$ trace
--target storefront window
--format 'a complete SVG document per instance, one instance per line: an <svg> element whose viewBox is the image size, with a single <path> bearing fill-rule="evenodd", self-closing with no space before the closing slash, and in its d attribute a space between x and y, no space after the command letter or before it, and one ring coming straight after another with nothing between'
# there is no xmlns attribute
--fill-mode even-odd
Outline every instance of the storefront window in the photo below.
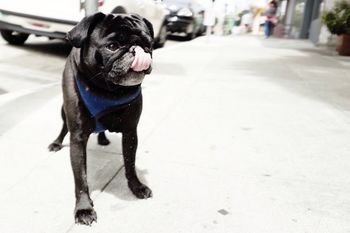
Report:
<svg viewBox="0 0 350 233"><path fill-rule="evenodd" d="M300 32L301 27L304 13L305 7L305 0L296 0L294 11L294 16L292 20L292 32L291 32L293 37L298 37L298 36Z"/></svg>

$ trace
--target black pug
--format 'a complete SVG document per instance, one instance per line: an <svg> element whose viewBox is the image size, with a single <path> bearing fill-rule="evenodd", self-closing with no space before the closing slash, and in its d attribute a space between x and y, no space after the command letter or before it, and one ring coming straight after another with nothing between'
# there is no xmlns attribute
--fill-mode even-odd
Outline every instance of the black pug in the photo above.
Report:
<svg viewBox="0 0 350 233"><path fill-rule="evenodd" d="M62 147L62 141L69 130L70 134L70 155L75 184L76 205L74 214L76 223L89 225L98 218L93 208L93 203L89 195L87 180L86 147L89 135L94 132L98 132L98 143L106 146L109 142L104 133L105 130L122 133L122 147L126 176L129 188L136 197L145 199L152 196L152 191L138 179L135 169L135 158L138 142L137 127L142 110L142 104L141 83L145 75L150 73L152 68L150 63L154 36L152 25L149 21L137 15L129 14L108 14L98 13L86 17L67 33L67 39L74 46L68 57L63 74L63 97L64 101L62 109L63 127L58 137L49 147L49 151L59 151ZM146 55L150 56L148 60L139 58Z"/></svg>

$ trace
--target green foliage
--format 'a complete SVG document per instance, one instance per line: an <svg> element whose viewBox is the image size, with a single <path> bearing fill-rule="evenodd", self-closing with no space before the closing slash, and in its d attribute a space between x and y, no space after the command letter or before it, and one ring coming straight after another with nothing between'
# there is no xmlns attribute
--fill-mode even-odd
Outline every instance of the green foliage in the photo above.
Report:
<svg viewBox="0 0 350 233"><path fill-rule="evenodd" d="M350 35L350 1L348 0L341 0L336 2L332 10L326 11L323 14L322 19L325 24L331 33L337 35L346 34Z"/></svg>

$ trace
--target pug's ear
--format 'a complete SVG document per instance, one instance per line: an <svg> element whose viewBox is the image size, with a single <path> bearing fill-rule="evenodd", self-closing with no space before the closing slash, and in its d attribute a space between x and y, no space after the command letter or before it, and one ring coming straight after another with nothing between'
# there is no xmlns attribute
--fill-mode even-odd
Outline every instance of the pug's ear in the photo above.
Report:
<svg viewBox="0 0 350 233"><path fill-rule="evenodd" d="M105 17L105 14L99 12L92 15L84 17L73 29L66 34L66 38L72 45L73 46L78 48L82 47L83 44L91 33L93 29L96 25L98 23Z"/></svg>
<svg viewBox="0 0 350 233"><path fill-rule="evenodd" d="M152 38L153 40L154 38L154 32L153 27L151 23L151 21L150 23L147 19L143 18L143 20L147 27Z"/></svg>

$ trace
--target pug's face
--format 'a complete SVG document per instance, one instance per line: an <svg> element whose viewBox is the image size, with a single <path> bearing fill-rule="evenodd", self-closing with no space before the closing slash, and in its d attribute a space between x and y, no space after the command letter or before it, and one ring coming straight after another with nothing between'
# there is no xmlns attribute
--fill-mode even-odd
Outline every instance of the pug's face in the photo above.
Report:
<svg viewBox="0 0 350 233"><path fill-rule="evenodd" d="M137 15L127 14L111 14L105 15L102 13L96 13L96 14L85 18L67 34L67 38L73 46L80 49L80 62L84 68L89 78L95 81L108 81L121 86L132 86L141 84L145 75L150 73L152 69L151 65L141 71L135 71L130 67L135 58L135 48L138 46L142 48L144 52L152 54L153 34L152 24L145 19Z"/></svg>

